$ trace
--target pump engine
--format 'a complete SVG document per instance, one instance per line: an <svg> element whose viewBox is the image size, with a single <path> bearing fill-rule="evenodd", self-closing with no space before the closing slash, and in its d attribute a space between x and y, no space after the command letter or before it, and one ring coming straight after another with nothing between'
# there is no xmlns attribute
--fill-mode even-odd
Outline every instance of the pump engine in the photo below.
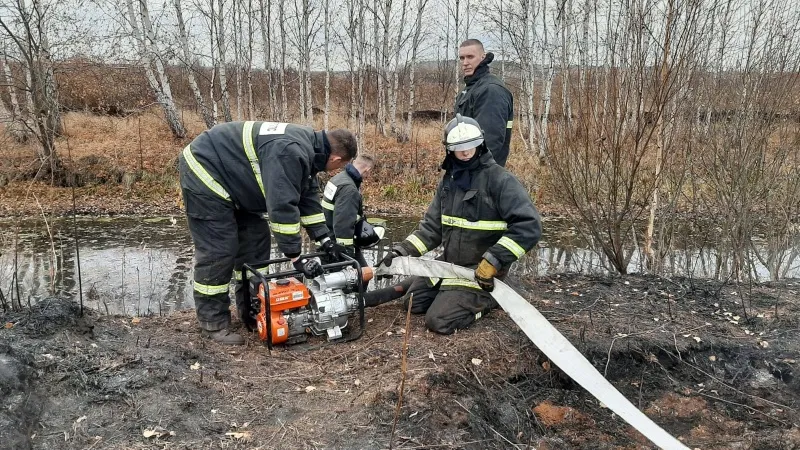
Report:
<svg viewBox="0 0 800 450"><path fill-rule="evenodd" d="M309 334L320 336L326 335L328 341L336 341L343 338L343 331L349 324L351 315L360 312L361 333L364 326L364 307L362 286L374 277L372 267L360 267L357 261L351 258L347 261L323 265L326 273L312 279L303 280L303 274L293 271L271 274L264 274L245 265L252 274L249 283L251 317L255 318L255 327L260 340L264 342L271 348L273 344L293 344L306 341ZM359 337L360 333L354 336L351 340ZM273 263L281 260L266 262Z"/></svg>

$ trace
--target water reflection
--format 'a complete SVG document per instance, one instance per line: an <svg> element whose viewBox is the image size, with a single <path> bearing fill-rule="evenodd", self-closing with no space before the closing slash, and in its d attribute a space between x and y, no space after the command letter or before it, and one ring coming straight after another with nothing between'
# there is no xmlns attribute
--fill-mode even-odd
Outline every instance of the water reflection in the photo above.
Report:
<svg viewBox="0 0 800 450"><path fill-rule="evenodd" d="M183 217L165 218L102 218L78 219L77 223L84 302L88 306L108 313L147 314L161 314L174 310L193 307L191 283L192 277L192 243ZM12 297L24 304L52 294L77 297L78 285L72 222L68 220L29 219L21 221L0 221L0 290L7 303ZM566 222L546 220L541 245L515 265L512 271L525 276L539 276L561 272L610 273L608 261L591 241L586 241ZM704 278L716 278L731 262L725 251L716 248L705 240L686 233L662 262L664 275L685 275ZM401 240L416 227L417 218L391 218L387 220L388 233L380 248L366 252L367 263L372 264L381 259L390 243ZM752 272L757 279L764 280L771 278L764 262L769 260L769 246L754 239L753 250L762 256L753 258ZM797 255L797 244L782 250L789 257L784 277L798 277L800 270L792 255ZM636 250L631 259L629 272L641 272L644 268L642 253ZM313 251L312 243L305 241L304 251ZM385 284L379 281L373 287Z"/></svg>

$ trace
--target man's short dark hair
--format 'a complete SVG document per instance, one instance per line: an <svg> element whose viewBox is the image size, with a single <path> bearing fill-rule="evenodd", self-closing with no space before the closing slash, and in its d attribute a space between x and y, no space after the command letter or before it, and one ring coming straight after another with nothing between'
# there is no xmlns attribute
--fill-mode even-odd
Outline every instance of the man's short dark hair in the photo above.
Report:
<svg viewBox="0 0 800 450"><path fill-rule="evenodd" d="M332 154L339 156L344 160L349 161L356 157L358 150L357 140L353 134L349 130L343 129L336 129L326 133L331 147Z"/></svg>
<svg viewBox="0 0 800 450"><path fill-rule="evenodd" d="M479 46L483 52L484 48L483 45L481 41L477 39L467 39L460 44L460 47L475 46Z"/></svg>

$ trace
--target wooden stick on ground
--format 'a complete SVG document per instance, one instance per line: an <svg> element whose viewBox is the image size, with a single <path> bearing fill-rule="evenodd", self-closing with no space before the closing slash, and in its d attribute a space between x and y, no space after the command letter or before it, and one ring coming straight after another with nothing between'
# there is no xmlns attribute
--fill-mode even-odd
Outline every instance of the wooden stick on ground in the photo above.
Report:
<svg viewBox="0 0 800 450"><path fill-rule="evenodd" d="M402 404L405 379L406 380L408 340L411 333L410 328L410 315L413 299L413 292L408 301L406 321L405 334L403 342L401 366L401 381L397 404L395 411L390 438L389 449L392 450L396 426Z"/></svg>

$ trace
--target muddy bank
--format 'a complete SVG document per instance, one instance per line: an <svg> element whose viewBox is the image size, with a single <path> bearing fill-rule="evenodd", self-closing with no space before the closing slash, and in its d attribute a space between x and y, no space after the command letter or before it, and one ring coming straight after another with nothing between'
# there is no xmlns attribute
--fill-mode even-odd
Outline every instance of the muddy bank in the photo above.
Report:
<svg viewBox="0 0 800 450"><path fill-rule="evenodd" d="M73 302L48 298L30 311L3 313L0 335L0 390L5 408L0 412L0 441L11 443L11 448L351 448L388 449L401 378L401 352L406 318L396 303L367 310L367 334L350 344L330 344L316 340L307 345L275 349L271 354L251 336L245 348L224 348L199 338L192 310L166 316L136 318L104 315L88 310L82 318ZM794 282L735 287L704 281L647 277L599 278L578 275L511 281L631 401L692 449L800 449L800 378L800 299ZM494 312L471 328L449 337L426 333L422 317L412 317L404 395L393 444L395 448L501 449L528 445L546 449L601 448L652 448L646 440L549 363L502 311Z"/></svg>

